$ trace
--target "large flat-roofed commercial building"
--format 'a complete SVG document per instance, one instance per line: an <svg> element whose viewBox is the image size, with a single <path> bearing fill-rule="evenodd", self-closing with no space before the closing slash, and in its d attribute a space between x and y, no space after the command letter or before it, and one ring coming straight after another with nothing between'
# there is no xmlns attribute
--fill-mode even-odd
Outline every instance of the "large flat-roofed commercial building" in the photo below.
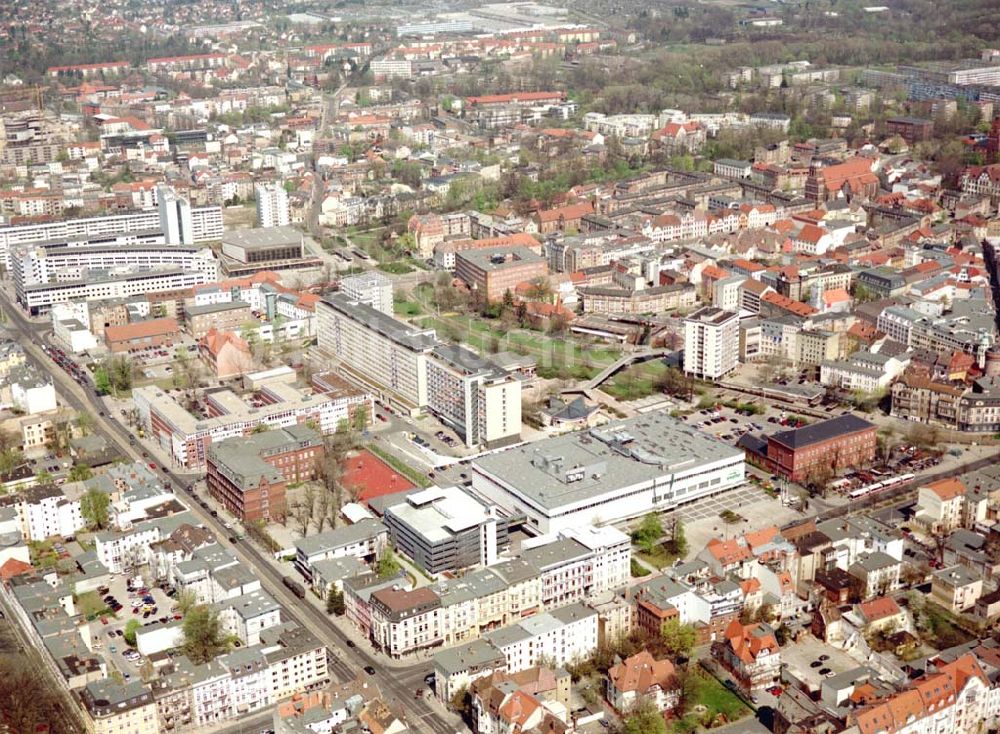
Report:
<svg viewBox="0 0 1000 734"><path fill-rule="evenodd" d="M484 504L458 487L431 487L407 495L399 502L386 506L383 519L394 545L430 574L435 574L479 565L486 566L496 563L498 554L508 546L508 531L507 520L497 512L495 507Z"/></svg>
<svg viewBox="0 0 1000 734"><path fill-rule="evenodd" d="M286 225L231 231L221 237L221 249L224 256L242 264L273 263L300 259L303 255L303 235L298 229Z"/></svg>
<svg viewBox="0 0 1000 734"><path fill-rule="evenodd" d="M209 445L229 438L250 436L257 425L273 428L286 428L312 421L323 434L332 434L342 422L348 420L356 402L353 396L339 396L331 394L312 394L287 383L279 376L263 379L258 375L246 375L245 380L256 387L254 394L247 401L226 388L206 393L204 415L194 415L176 402L175 398L156 386L144 386L133 390L133 398L142 431L167 452L174 464L191 469L205 466Z"/></svg>
<svg viewBox="0 0 1000 734"><path fill-rule="evenodd" d="M586 431L559 436L483 456L471 461L472 488L510 512L523 512L533 532L546 533L587 525L619 522L656 510L666 510L743 484L746 463L742 451L714 439L659 411Z"/></svg>
<svg viewBox="0 0 1000 734"><path fill-rule="evenodd" d="M465 348L443 344L432 329L420 329L397 320L370 305L353 300L346 293L333 293L316 304L318 350L338 360L339 370L346 378L371 390L380 400L411 414L429 410L454 429L468 446L497 447L520 440L521 416L521 380Z"/></svg>
<svg viewBox="0 0 1000 734"><path fill-rule="evenodd" d="M55 240L69 240L124 233L143 232L153 230L166 235L158 208L119 214L0 227L0 256L5 260L9 252L16 246ZM191 207L190 212L191 234L193 242L205 242L219 239L224 232L221 208L217 206ZM172 244L181 244L178 240L165 239Z"/></svg>
<svg viewBox="0 0 1000 734"><path fill-rule="evenodd" d="M737 369L739 354L739 319L738 314L713 307L703 307L684 319L685 332L684 373L703 379L718 379Z"/></svg>
<svg viewBox="0 0 1000 734"><path fill-rule="evenodd" d="M171 268L152 270L130 268L121 270L89 272L86 277L70 281L27 285L18 294L18 302L31 316L46 315L55 304L76 301L93 301L115 299L125 299L135 296L158 294L158 300L167 300L174 294L179 300L189 295L193 287L215 281L203 270L186 270Z"/></svg>

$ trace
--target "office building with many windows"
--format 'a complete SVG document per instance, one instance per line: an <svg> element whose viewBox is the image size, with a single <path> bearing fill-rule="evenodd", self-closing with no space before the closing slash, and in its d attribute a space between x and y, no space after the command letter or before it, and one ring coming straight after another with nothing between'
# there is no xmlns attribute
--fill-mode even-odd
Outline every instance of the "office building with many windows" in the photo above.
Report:
<svg viewBox="0 0 1000 734"><path fill-rule="evenodd" d="M319 350L337 360L339 370L344 377L367 388L380 400L414 416L424 410L432 412L458 433L467 446L501 446L520 440L521 414L521 381L503 369L465 348L441 343L433 329L420 329L399 321L368 304L353 300L346 292L330 294L317 304L317 335Z"/></svg>
<svg viewBox="0 0 1000 734"><path fill-rule="evenodd" d="M703 307L684 319L685 333L684 372L699 379L714 380L722 377L737 369L739 354L739 319L738 314L711 307Z"/></svg>

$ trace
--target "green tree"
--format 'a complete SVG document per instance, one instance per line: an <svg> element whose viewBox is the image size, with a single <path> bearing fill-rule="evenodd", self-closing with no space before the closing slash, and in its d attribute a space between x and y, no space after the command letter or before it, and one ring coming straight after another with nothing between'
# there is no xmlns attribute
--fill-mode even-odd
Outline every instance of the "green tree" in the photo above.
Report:
<svg viewBox="0 0 1000 734"><path fill-rule="evenodd" d="M451 710L468 719L472 711L472 706L471 697L469 693L468 686L461 686L453 695L449 703Z"/></svg>
<svg viewBox="0 0 1000 734"><path fill-rule="evenodd" d="M87 412L79 412L75 418L74 422L78 430L85 436L91 434L95 426L95 422L93 416Z"/></svg>
<svg viewBox="0 0 1000 734"><path fill-rule="evenodd" d="M656 708L650 699L639 699L630 711L623 724L622 730L624 734L667 734L666 724L662 714Z"/></svg>
<svg viewBox="0 0 1000 734"><path fill-rule="evenodd" d="M676 657L687 657L693 648L696 640L695 630L692 626L680 623L677 618L672 618L663 623L661 630L661 636L664 646L670 654Z"/></svg>
<svg viewBox="0 0 1000 734"><path fill-rule="evenodd" d="M131 360L121 354L105 359L94 371L95 388L99 394L111 394L117 397L122 393L131 390L134 377L134 366Z"/></svg>
<svg viewBox="0 0 1000 734"><path fill-rule="evenodd" d="M106 367L102 365L95 368L94 375L94 379L95 389L98 394L103 395L110 394L112 389L110 376Z"/></svg>
<svg viewBox="0 0 1000 734"><path fill-rule="evenodd" d="M109 495L96 489L89 489L81 499L81 514L90 529L100 530L108 527L110 499Z"/></svg>
<svg viewBox="0 0 1000 734"><path fill-rule="evenodd" d="M343 593L337 589L335 585L331 585L326 600L326 610L328 614L332 614L338 616L342 616L346 610Z"/></svg>
<svg viewBox="0 0 1000 734"><path fill-rule="evenodd" d="M206 663L227 650L229 646L228 640L217 614L210 606L203 604L197 604L191 608L183 620L183 632L184 638L183 651L195 665Z"/></svg>
<svg viewBox="0 0 1000 734"><path fill-rule="evenodd" d="M662 537L664 533L662 523L659 516L656 512L649 512L643 519L639 527L633 534L633 538L640 547L647 552L651 551Z"/></svg>
<svg viewBox="0 0 1000 734"><path fill-rule="evenodd" d="M133 618L128 620L123 631L123 638L128 645L135 647L136 645L136 633L141 627L141 625L137 619Z"/></svg>
<svg viewBox="0 0 1000 734"><path fill-rule="evenodd" d="M386 549L378 560L377 565L377 573L380 578L384 579L394 576L401 570L401 566L391 547Z"/></svg>
<svg viewBox="0 0 1000 734"><path fill-rule="evenodd" d="M83 481L93 477L93 472L90 466L84 463L74 465L68 473L67 477L69 481Z"/></svg>
<svg viewBox="0 0 1000 734"><path fill-rule="evenodd" d="M685 529L682 520L676 519L674 526L672 544L674 552L679 556L683 558L688 553L688 544L686 537Z"/></svg>
<svg viewBox="0 0 1000 734"><path fill-rule="evenodd" d="M182 589L177 594L175 600L178 611L182 616L186 616L197 604L197 598L194 592L188 589Z"/></svg>
<svg viewBox="0 0 1000 734"><path fill-rule="evenodd" d="M15 469L22 464L24 460L20 444L14 434L4 431L0 431L0 476L9 475Z"/></svg>

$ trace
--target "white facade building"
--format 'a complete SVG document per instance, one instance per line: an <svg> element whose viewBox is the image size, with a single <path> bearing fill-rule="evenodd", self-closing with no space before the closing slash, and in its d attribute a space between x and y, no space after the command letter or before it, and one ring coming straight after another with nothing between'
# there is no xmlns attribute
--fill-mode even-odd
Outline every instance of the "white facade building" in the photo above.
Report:
<svg viewBox="0 0 1000 734"><path fill-rule="evenodd" d="M728 374L737 368L739 356L739 319L738 314L711 307L704 307L685 318L684 372L701 379L716 380Z"/></svg>
<svg viewBox="0 0 1000 734"><path fill-rule="evenodd" d="M255 191L258 226L264 228L290 225L291 224L288 201L288 193L280 183L273 182L269 183L255 183Z"/></svg>
<svg viewBox="0 0 1000 734"><path fill-rule="evenodd" d="M743 484L746 458L741 449L724 444L660 411L586 431L567 434L479 457L470 463L473 490L511 512L524 512L533 531L542 534L593 524L603 525L640 516L652 510L666 510Z"/></svg>
<svg viewBox="0 0 1000 734"><path fill-rule="evenodd" d="M161 186L158 190L159 227L168 244L191 244L195 242L192 209L188 200L178 194L171 188L167 186Z"/></svg>
<svg viewBox="0 0 1000 734"><path fill-rule="evenodd" d="M66 496L62 489L53 485L42 485L23 490L19 493L17 507L22 533L26 540L40 541L53 536L69 537L74 535L85 526L81 511L79 499L72 499Z"/></svg>
<svg viewBox="0 0 1000 734"><path fill-rule="evenodd" d="M394 312L393 299L393 284L389 278L375 271L343 278L340 282L340 290L350 299L369 306L389 316L393 316Z"/></svg>
<svg viewBox="0 0 1000 734"><path fill-rule="evenodd" d="M505 655L507 672L513 673L545 663L558 668L589 657L598 647L598 612L582 604L574 604L528 618L517 624L488 633L483 637Z"/></svg>

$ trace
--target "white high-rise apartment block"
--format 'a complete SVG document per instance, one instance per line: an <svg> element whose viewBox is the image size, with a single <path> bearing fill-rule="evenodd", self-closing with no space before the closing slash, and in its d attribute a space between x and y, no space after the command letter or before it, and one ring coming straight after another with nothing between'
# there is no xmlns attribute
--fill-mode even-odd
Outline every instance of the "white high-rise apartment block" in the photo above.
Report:
<svg viewBox="0 0 1000 734"><path fill-rule="evenodd" d="M278 183L256 183L255 187L256 207L259 227L267 227L286 226L290 224L290 220L287 191Z"/></svg>
<svg viewBox="0 0 1000 734"><path fill-rule="evenodd" d="M195 241L191 207L189 201L176 193L173 189L167 186L160 186L158 190L158 204L160 223L160 228L163 233L167 244L193 244Z"/></svg>
<svg viewBox="0 0 1000 734"><path fill-rule="evenodd" d="M739 319L738 314L713 307L703 307L689 316L684 320L685 330L684 373L698 378L712 380L721 378L737 368L739 353Z"/></svg>
<svg viewBox="0 0 1000 734"><path fill-rule="evenodd" d="M361 274L344 278L340 282L340 290L350 299L369 306L389 316L394 316L393 293L393 285L391 280L386 276L376 272L368 272Z"/></svg>

